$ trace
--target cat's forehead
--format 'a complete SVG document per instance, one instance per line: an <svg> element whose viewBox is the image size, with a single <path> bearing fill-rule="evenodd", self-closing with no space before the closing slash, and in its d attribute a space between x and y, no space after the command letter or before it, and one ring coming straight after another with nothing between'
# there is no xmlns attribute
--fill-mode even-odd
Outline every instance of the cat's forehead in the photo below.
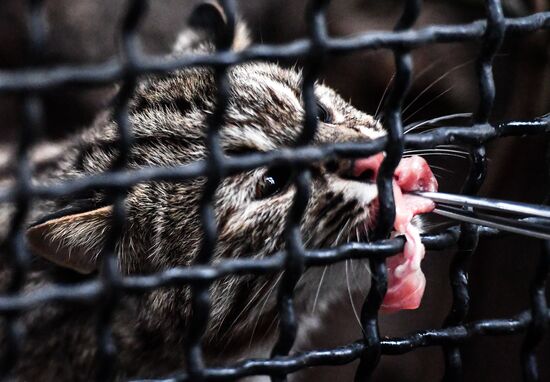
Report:
<svg viewBox="0 0 550 382"><path fill-rule="evenodd" d="M305 115L302 93L302 74L296 70L265 62L254 62L231 67L227 73L230 89L227 106L224 114L225 126L221 129L222 143L225 149L234 151L249 150L269 151L279 147L292 146L302 131ZM135 135L141 136L163 136L189 140L200 139L208 125L208 117L215 107L216 89L213 71L203 68L181 70L172 76L152 80L140 85L137 92L132 115ZM332 123L328 124L320 123L315 138L317 144L362 140L379 136L380 129L371 116L357 110L339 96L330 87L315 83L315 94L318 101L330 114Z"/></svg>
<svg viewBox="0 0 550 382"><path fill-rule="evenodd" d="M255 81L269 80L277 82L294 89L299 90L302 78L301 72L293 68L284 68L276 64L265 62L254 62L252 63L244 64L233 67L230 71L231 76L235 81L244 80L257 80Z"/></svg>
<svg viewBox="0 0 550 382"><path fill-rule="evenodd" d="M274 94L280 97L285 96L290 99L296 99L302 104L302 82L303 78L302 71L295 68L285 68L273 63L259 62L241 65L234 67L230 72L231 83L234 88L233 95L237 97L247 91L252 92L256 96L268 97ZM336 106L347 106L337 94L330 88L316 82L315 87L316 94L318 98L322 98L326 101L338 101Z"/></svg>
<svg viewBox="0 0 550 382"><path fill-rule="evenodd" d="M230 72L230 80L232 87L231 97L233 101L229 110L230 120L234 120L237 125L255 128L267 137L261 149L271 149L277 146L291 145L298 136L303 128L305 114L302 92L302 73L293 69L286 69L274 64L264 63L244 65L237 67ZM315 93L318 104L330 114L331 124L319 123L315 141L319 143L325 143L362 140L375 138L383 134L381 127L371 116L356 109L342 98L331 88L319 83L315 83Z"/></svg>

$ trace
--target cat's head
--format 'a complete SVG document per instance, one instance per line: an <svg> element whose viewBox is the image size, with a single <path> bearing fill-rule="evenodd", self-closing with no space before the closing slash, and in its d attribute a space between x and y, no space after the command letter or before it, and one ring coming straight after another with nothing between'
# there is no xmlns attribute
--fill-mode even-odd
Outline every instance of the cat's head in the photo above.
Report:
<svg viewBox="0 0 550 382"><path fill-rule="evenodd" d="M141 82L131 100L129 115L134 141L128 160L128 168L151 166L176 166L204 159L208 156L205 143L209 119L215 109L216 87L213 70L204 68L189 68ZM183 182L158 182L139 184L130 189L126 199L127 221L117 253L123 273L149 273L192 264L201 247L202 235L199 207L205 179ZM303 128L305 115L302 93L302 75L298 72L269 62L241 64L228 70L230 92L219 141L227 156L293 147ZM228 258L263 258L285 249L285 228L296 191L293 182L295 169L283 166L259 168L227 177L218 186L215 198L215 210L219 235L212 262L216 263ZM366 241L374 222L377 192L375 178L382 154L374 158L357 161L331 158L309 164L311 178L310 197L301 222L301 233L306 248L330 247L350 241ZM36 252L57 263L84 272L91 272L99 268L102 247L110 223L111 207L104 193L97 192L85 200L86 210L47 220L29 229L29 241ZM275 293L270 293L280 275L266 277L228 277L212 286L212 302L213 330L225 330L239 319L243 323L232 326L232 330L250 331L253 322L267 316L269 323L275 312ZM373 117L356 109L325 85L316 84L318 128L311 144L318 145L345 142L365 142L382 136L386 133ZM113 142L117 139L117 128L113 120L101 119L82 136L73 153L73 165L62 175L71 178L102 172L109 169L117 153ZM183 33L176 45L176 55L212 52L218 32L224 28L225 18L218 6L207 4L195 11L194 28ZM186 317L189 311L187 289L153 292L151 311L157 310L160 317L171 316L176 308L179 317ZM245 26L238 24L233 49L243 49L248 41ZM311 289L302 282L300 289L311 297ZM219 25L213 31L208 25Z"/></svg>

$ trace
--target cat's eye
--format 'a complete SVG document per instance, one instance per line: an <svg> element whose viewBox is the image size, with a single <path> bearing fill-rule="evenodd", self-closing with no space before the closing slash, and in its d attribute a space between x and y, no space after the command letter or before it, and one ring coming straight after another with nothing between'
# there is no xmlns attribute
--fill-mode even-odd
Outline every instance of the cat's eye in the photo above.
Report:
<svg viewBox="0 0 550 382"><path fill-rule="evenodd" d="M317 104L317 118L320 122L329 124L333 122L333 119L331 114L324 105L319 102Z"/></svg>
<svg viewBox="0 0 550 382"><path fill-rule="evenodd" d="M277 194L284 190L289 185L291 178L291 172L289 168L283 167L275 167L268 170L262 177L260 181L256 186L255 195L256 199L263 199L268 198Z"/></svg>

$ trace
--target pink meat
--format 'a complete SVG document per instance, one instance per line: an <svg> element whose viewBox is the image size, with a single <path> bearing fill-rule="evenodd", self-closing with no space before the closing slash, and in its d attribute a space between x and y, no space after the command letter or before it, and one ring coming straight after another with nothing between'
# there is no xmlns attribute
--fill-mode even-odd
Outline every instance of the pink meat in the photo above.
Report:
<svg viewBox="0 0 550 382"><path fill-rule="evenodd" d="M416 191L437 191L437 182L430 168L423 158L415 156L402 160L395 173L393 187L396 209L396 216L394 228L397 233L406 235L406 242L403 252L395 256L390 257L387 261L388 273L388 289L382 304L383 311L394 311L404 309L416 309L419 305L424 292L426 281L420 265L425 253L425 246L421 243L419 231L411 222L412 218L418 214L431 212L435 206L431 200L412 195L406 193Z"/></svg>
<svg viewBox="0 0 550 382"><path fill-rule="evenodd" d="M438 183L425 159L419 156L411 156L413 157L406 158L401 161L394 173L394 179L403 192L423 191L436 192L438 187Z"/></svg>

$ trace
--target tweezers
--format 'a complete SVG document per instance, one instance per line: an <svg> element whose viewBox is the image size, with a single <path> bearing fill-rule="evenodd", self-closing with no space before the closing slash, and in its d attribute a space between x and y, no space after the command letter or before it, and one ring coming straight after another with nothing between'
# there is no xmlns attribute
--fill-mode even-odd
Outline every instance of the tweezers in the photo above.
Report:
<svg viewBox="0 0 550 382"><path fill-rule="evenodd" d="M430 199L435 202L436 206L433 213L455 220L477 224L501 230L542 239L550 240L550 207L542 205L537 205L486 198L434 192L417 192L416 195Z"/></svg>

